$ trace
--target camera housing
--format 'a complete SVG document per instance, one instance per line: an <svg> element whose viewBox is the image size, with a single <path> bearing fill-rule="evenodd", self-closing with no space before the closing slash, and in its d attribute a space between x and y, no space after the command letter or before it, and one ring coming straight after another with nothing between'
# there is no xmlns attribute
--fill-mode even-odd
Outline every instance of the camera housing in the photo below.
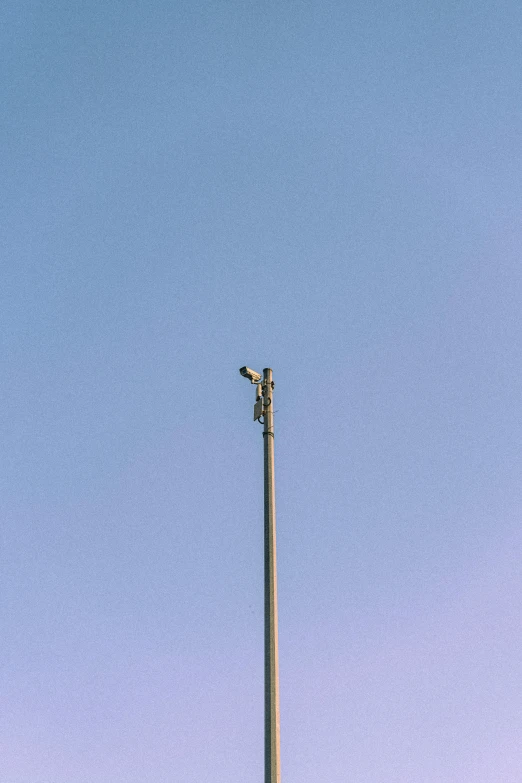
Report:
<svg viewBox="0 0 522 783"><path fill-rule="evenodd" d="M240 368L239 373L244 377L248 378L252 384L256 384L260 382L262 378L262 375L249 368L245 366L245 367Z"/></svg>

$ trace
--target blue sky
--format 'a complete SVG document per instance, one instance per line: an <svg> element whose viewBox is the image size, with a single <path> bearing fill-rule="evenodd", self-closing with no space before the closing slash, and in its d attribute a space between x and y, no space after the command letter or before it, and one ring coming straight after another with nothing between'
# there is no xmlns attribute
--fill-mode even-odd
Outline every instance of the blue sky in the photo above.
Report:
<svg viewBox="0 0 522 783"><path fill-rule="evenodd" d="M239 366L273 367L276 395L282 771L284 783L519 783L522 777L520 611L521 404L522 8L517 2L215 2L6 0L1 31L1 204L2 464L0 472L2 668L0 674L0 783L255 783L263 769L262 429L252 422L252 389L237 373Z"/></svg>

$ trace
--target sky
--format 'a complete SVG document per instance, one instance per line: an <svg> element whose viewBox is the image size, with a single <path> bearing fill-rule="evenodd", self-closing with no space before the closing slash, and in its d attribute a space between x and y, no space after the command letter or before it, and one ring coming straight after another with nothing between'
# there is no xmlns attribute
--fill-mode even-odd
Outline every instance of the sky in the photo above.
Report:
<svg viewBox="0 0 522 783"><path fill-rule="evenodd" d="M522 779L521 510L522 360L522 5L515 0L351 0L170 0L4 0L0 30L1 322L0 611L0 783L257 783L263 779L263 531L261 427L252 421L253 389L238 373L239 366L273 367L275 382L282 782L296 783L519 783Z"/></svg>

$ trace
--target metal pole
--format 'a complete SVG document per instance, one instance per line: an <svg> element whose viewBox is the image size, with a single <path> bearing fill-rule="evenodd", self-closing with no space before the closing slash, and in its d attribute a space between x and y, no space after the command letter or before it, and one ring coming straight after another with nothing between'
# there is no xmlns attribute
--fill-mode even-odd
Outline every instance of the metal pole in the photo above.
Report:
<svg viewBox="0 0 522 783"><path fill-rule="evenodd" d="M264 655L265 677L265 783L280 783L280 723L279 698L278 641L277 579L276 558L276 522L275 499L274 450L274 423L272 370L266 367L263 371L264 459L264 602L265 612Z"/></svg>

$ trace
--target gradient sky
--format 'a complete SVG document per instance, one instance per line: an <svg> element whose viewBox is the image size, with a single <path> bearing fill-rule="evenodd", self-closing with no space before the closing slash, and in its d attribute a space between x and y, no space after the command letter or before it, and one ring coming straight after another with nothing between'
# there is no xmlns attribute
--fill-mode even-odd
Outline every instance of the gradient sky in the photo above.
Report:
<svg viewBox="0 0 522 783"><path fill-rule="evenodd" d="M522 6L519 1L220 0L4 0L1 31L1 372L2 463L0 471L1 558L0 783L259 783L263 778L262 436L252 418L253 390L238 374L239 366L274 367L276 395L282 771L284 783L514 783L522 781L521 508L522 360Z"/></svg>

